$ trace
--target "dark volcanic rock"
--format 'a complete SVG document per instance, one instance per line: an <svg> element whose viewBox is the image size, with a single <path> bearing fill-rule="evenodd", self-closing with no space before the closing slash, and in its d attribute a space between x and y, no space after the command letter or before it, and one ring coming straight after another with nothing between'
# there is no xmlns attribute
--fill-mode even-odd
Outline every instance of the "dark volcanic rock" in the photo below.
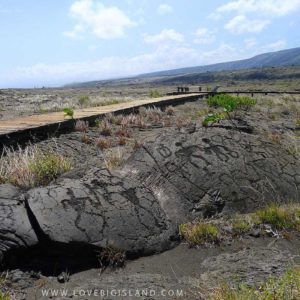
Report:
<svg viewBox="0 0 300 300"><path fill-rule="evenodd" d="M279 146L266 141L258 136L237 130L230 130L223 128L197 128L186 132L171 131L159 137L156 141L145 145L131 156L122 169L114 171L96 168L90 170L80 178L66 175L50 186L29 190L23 202L17 191L10 186L2 186L0 194L0 233L0 248L2 253L13 248L27 246L47 241L56 242L65 244L80 243L103 247L114 246L135 254L147 254L171 247L177 234L178 224L198 216L208 217L220 213L247 212L259 207L270 201L299 201L300 173L300 164L298 158L290 155Z"/></svg>
<svg viewBox="0 0 300 300"><path fill-rule="evenodd" d="M25 203L21 200L17 189L11 185L6 184L0 186L0 263L2 260L3 256L7 250L16 249L24 247L28 247L36 244L38 241L37 237L33 229L25 207Z"/></svg>

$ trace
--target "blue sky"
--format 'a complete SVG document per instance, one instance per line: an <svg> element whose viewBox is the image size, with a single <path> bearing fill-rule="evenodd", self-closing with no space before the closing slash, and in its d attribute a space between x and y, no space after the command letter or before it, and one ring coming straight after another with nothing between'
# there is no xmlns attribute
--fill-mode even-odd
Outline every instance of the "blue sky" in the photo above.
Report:
<svg viewBox="0 0 300 300"><path fill-rule="evenodd" d="M173 0L21 0L0 0L0 87L36 87L61 85L66 83L120 77L161 70L208 64L250 57L259 53L300 46L300 0L229 0L225 1Z"/></svg>

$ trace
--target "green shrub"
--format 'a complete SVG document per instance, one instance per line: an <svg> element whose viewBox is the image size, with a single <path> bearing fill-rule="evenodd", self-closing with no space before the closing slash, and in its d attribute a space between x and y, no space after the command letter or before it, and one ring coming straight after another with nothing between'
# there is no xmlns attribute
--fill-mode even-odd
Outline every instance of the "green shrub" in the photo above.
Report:
<svg viewBox="0 0 300 300"><path fill-rule="evenodd" d="M64 108L63 113L64 111L64 116L67 117L69 117L73 119L74 115L74 110L71 108Z"/></svg>
<svg viewBox="0 0 300 300"><path fill-rule="evenodd" d="M85 95L81 96L80 96L78 100L79 105L82 107L88 104L88 103L90 99L89 100L89 96Z"/></svg>
<svg viewBox="0 0 300 300"><path fill-rule="evenodd" d="M157 90L150 90L149 95L150 98L156 98L161 97L161 95L159 91Z"/></svg>
<svg viewBox="0 0 300 300"><path fill-rule="evenodd" d="M192 246L199 245L203 244L207 242L217 242L219 239L219 232L218 228L214 225L209 223L199 222L200 223L193 224L191 223L181 224L179 228L180 235Z"/></svg>
<svg viewBox="0 0 300 300"><path fill-rule="evenodd" d="M207 102L208 106L216 108L223 108L225 111L230 112L240 108L248 108L255 105L257 102L256 100L248 97L235 97L230 95L224 94L219 94L208 98Z"/></svg>
<svg viewBox="0 0 300 300"><path fill-rule="evenodd" d="M211 114L208 114L204 119L202 122L202 125L206 127L207 126L208 126L210 122L211 124L211 125L215 123L217 123L224 119L225 117L223 113L215 113Z"/></svg>

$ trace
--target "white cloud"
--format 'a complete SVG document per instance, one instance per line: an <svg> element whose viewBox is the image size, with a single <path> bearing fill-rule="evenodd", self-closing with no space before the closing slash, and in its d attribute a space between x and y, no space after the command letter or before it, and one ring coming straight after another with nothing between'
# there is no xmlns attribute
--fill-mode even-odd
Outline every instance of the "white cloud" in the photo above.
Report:
<svg viewBox="0 0 300 300"><path fill-rule="evenodd" d="M159 13L157 14L164 15L169 14L173 12L173 8L170 5L166 4L160 4L157 11Z"/></svg>
<svg viewBox="0 0 300 300"><path fill-rule="evenodd" d="M173 29L163 29L159 34L155 35L151 35L145 34L144 36L144 40L146 43L159 44L167 44L171 42L180 43L182 43L184 40L184 36L180 33L176 31Z"/></svg>
<svg viewBox="0 0 300 300"><path fill-rule="evenodd" d="M238 15L232 19L225 25L225 29L226 29L232 33L236 34L251 33L258 33L262 31L264 29L270 24L270 20L254 19L252 20L243 15Z"/></svg>
<svg viewBox="0 0 300 300"><path fill-rule="evenodd" d="M245 46L246 49L250 49L257 45L257 40L254 38L249 38L244 40Z"/></svg>
<svg viewBox="0 0 300 300"><path fill-rule="evenodd" d="M280 0L237 0L235 1L231 1L228 3L219 7L217 10L218 13L231 12L235 12L239 14L258 13L266 15L275 16L284 16L297 11L300 7L300 0L284 0L286 1Z"/></svg>
<svg viewBox="0 0 300 300"><path fill-rule="evenodd" d="M212 20L214 21L218 21L222 18L221 14L214 12L210 14L207 16L207 18Z"/></svg>
<svg viewBox="0 0 300 300"><path fill-rule="evenodd" d="M156 71L190 66L203 65L243 58L243 55L238 50L231 46L226 44L221 44L219 47L211 51L199 51L193 48L187 47L158 46L154 52L144 54L129 58L113 57L108 57L95 61L77 62L73 62L49 65L45 64L39 64L29 67L20 67L10 72L0 72L0 79L1 85L8 87L16 87L18 82L18 87L38 86L47 86L60 85L72 82L79 82L127 76Z"/></svg>
<svg viewBox="0 0 300 300"><path fill-rule="evenodd" d="M282 39L277 41L264 46L261 49L261 51L264 52L271 51L269 52L277 51L285 49L286 45L286 41Z"/></svg>
<svg viewBox="0 0 300 300"><path fill-rule="evenodd" d="M70 38L77 39L82 39L83 37L83 35L84 31L85 31L83 26L79 24L77 24L72 31L67 31L63 32L64 35Z"/></svg>
<svg viewBox="0 0 300 300"><path fill-rule="evenodd" d="M73 30L68 32L64 32L64 34L72 38L76 38L81 36L88 31L91 31L96 37L104 39L111 39L120 37L124 36L125 29L137 25L126 16L124 12L117 7L113 6L109 7L105 7L102 3L96 0L77 0L71 5L70 12L70 16L78 22L75 26Z"/></svg>
<svg viewBox="0 0 300 300"><path fill-rule="evenodd" d="M216 38L215 36L215 32L210 30L206 28L198 28L194 35L195 35L194 43L198 44L202 44L205 45L210 44L214 42Z"/></svg>

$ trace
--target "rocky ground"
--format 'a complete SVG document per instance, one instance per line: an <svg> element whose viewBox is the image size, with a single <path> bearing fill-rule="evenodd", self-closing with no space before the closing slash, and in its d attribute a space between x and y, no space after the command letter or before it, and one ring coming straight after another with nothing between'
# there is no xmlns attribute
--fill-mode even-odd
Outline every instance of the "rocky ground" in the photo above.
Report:
<svg viewBox="0 0 300 300"><path fill-rule="evenodd" d="M65 108L71 108L76 109L84 107L101 106L106 104L111 104L120 102L146 99L150 97L150 92L156 90L163 94L173 91L175 88L165 87L154 88L150 87L118 87L104 87L100 88L81 88L33 89L7 89L0 90L0 120L9 119L22 116L26 116L36 114L41 114L51 112L61 111Z"/></svg>
<svg viewBox="0 0 300 300"><path fill-rule="evenodd" d="M8 270L2 288L13 290L17 298L42 299L42 289L68 289L68 296L45 296L44 299L94 299L87 294L91 291L121 289L128 293L137 290L154 290L152 295L147 294L141 299L199 299L220 281L239 282L258 284L270 275L277 276L283 274L290 267L299 263L299 234L293 231L288 238L269 236L260 232L251 232L241 237L215 245L207 245L191 248L179 239L177 225L201 217L221 217L255 210L271 201L299 201L300 172L299 149L299 128L300 106L298 97L284 95L279 97L267 96L259 97L257 105L250 110L234 112L233 120L224 120L217 124L207 127L202 126L203 119L211 110L203 100L184 104L162 112L155 110L142 110L138 116L123 116L118 120L112 116L92 129L77 123L77 131L37 143L36 147L45 151L54 151L72 159L73 170L63 175L48 186L28 189L17 189L8 184L0 186L1 211L0 216L0 251L5 260L3 270ZM127 251L126 267L102 269L96 251L110 246ZM107 295L102 299L115 299L114 295ZM127 294L122 299L135 299Z"/></svg>

